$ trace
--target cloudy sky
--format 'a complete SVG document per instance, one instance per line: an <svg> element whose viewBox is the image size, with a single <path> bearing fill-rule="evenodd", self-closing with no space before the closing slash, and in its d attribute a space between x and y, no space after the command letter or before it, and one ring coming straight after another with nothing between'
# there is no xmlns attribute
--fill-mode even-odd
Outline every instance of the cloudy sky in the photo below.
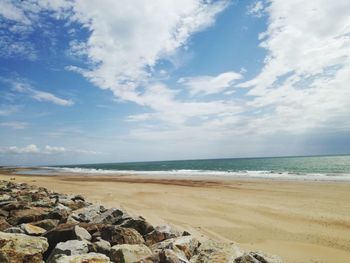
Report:
<svg viewBox="0 0 350 263"><path fill-rule="evenodd" d="M0 0L0 164L54 164L207 158L350 153L350 0L268 0L264 1L234 0L211 1L201 0L25 0Z"/></svg>

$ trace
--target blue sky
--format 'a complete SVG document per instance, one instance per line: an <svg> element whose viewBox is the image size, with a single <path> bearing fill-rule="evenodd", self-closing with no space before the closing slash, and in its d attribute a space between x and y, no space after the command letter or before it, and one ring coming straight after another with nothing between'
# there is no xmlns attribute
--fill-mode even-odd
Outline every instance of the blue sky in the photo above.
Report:
<svg viewBox="0 0 350 263"><path fill-rule="evenodd" d="M108 0L95 1L89 0L43 0L21 1L0 0L0 164L56 164L233 157L329 154L350 153L350 1L340 0L335 1L319 0L308 1L288 0L245 1L163 0L146 1Z"/></svg>

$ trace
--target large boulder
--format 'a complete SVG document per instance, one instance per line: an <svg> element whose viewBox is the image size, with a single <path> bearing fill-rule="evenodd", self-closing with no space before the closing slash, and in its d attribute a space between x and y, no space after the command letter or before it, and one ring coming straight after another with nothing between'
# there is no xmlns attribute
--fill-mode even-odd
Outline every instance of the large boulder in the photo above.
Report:
<svg viewBox="0 0 350 263"><path fill-rule="evenodd" d="M130 228L126 228L113 225L106 225L100 229L101 238L110 242L113 247L113 245L122 244L143 244L144 240L142 236L134 229Z"/></svg>
<svg viewBox="0 0 350 263"><path fill-rule="evenodd" d="M61 223L65 223L70 214L72 210L68 207L62 204L58 203L50 212L47 216L46 218L49 219L57 220Z"/></svg>
<svg viewBox="0 0 350 263"><path fill-rule="evenodd" d="M116 263L133 263L147 257L151 256L152 254L151 250L146 246L142 244L138 245L123 244L121 245L116 245L111 248L110 257L111 260Z"/></svg>
<svg viewBox="0 0 350 263"><path fill-rule="evenodd" d="M48 215L49 211L47 208L37 207L31 207L27 209L14 210L10 211L9 218L6 220L12 225L16 225L24 223L28 223L41 220L45 218Z"/></svg>
<svg viewBox="0 0 350 263"><path fill-rule="evenodd" d="M97 215L91 219L91 223L102 224L115 224L119 222L117 221L120 221L124 213L122 210L114 208L110 209L108 209L108 210L102 213Z"/></svg>
<svg viewBox="0 0 350 263"><path fill-rule="evenodd" d="M91 243L89 246L89 252L92 252L104 254L108 256L110 255L111 246L109 242L105 240L101 239L103 238L98 238L96 242Z"/></svg>
<svg viewBox="0 0 350 263"><path fill-rule="evenodd" d="M31 225L37 226L42 228L46 230L47 231L48 231L54 228L58 225L59 221L60 220L54 219L43 219L45 220L41 220L36 222L31 223Z"/></svg>
<svg viewBox="0 0 350 263"><path fill-rule="evenodd" d="M69 256L74 255L76 255L88 253L88 247L89 243L87 241L77 240L68 240L70 241L62 242L58 243L51 253L49 257L46 262L49 263L56 263L59 258L65 255Z"/></svg>
<svg viewBox="0 0 350 263"><path fill-rule="evenodd" d="M46 238L29 236L22 234L16 234L0 232L0 245L1 243L0 252L0 262L7 263L20 263L18 262L35 263L42 262L42 254L48 249L48 244Z"/></svg>
<svg viewBox="0 0 350 263"><path fill-rule="evenodd" d="M145 240L147 245L152 245L156 243L158 243L167 239L174 238L180 236L179 232L178 232L173 229L168 225L163 225L165 226L159 226L155 227L155 229L144 236Z"/></svg>
<svg viewBox="0 0 350 263"><path fill-rule="evenodd" d="M27 223L28 224L22 224L21 227L24 231L26 234L31 235L39 236L46 232L46 230L40 227Z"/></svg>
<svg viewBox="0 0 350 263"><path fill-rule="evenodd" d="M76 225L72 224L60 224L55 228L45 233L44 235L48 240L49 244L49 248L46 254L45 255L46 258L48 255L55 247L58 243L76 239L90 239L91 237L88 233Z"/></svg>
<svg viewBox="0 0 350 263"><path fill-rule="evenodd" d="M259 251L255 251L251 252L245 253L243 255L235 259L234 263L282 263L282 261L280 257L273 255L269 255L263 252Z"/></svg>
<svg viewBox="0 0 350 263"><path fill-rule="evenodd" d="M153 231L154 229L154 227L146 221L143 217L139 216L140 217L134 217L130 216L125 213L122 218L121 218L117 224L118 225L122 227L132 228L136 230L143 236Z"/></svg>
<svg viewBox="0 0 350 263"><path fill-rule="evenodd" d="M90 241L92 237L91 236L89 232L85 229L77 225L74 228L74 233L77 239L80 240L86 240Z"/></svg>
<svg viewBox="0 0 350 263"><path fill-rule="evenodd" d="M110 259L106 256L102 254L94 253L88 253L86 254L77 255L67 256L63 256L58 259L55 263L111 263Z"/></svg>
<svg viewBox="0 0 350 263"><path fill-rule="evenodd" d="M235 258L236 259L243 255L243 252L237 245L233 244L221 243L210 240L208 240L201 243L201 244L197 249L197 254L191 258L190 263L201 263L222 262L235 262Z"/></svg>
<svg viewBox="0 0 350 263"><path fill-rule="evenodd" d="M98 205L90 205L76 210L71 213L67 220L67 222L79 222L88 223L93 222L93 218L95 218L100 215L107 210L102 206Z"/></svg>
<svg viewBox="0 0 350 263"><path fill-rule="evenodd" d="M175 238L174 238L163 241L159 243L157 243L151 246L152 251L157 252L158 252L165 249L170 249L174 251L179 255L185 254L183 255L185 255L187 259L189 259L197 252L197 248L198 248L200 244L198 240L192 236L183 236Z"/></svg>

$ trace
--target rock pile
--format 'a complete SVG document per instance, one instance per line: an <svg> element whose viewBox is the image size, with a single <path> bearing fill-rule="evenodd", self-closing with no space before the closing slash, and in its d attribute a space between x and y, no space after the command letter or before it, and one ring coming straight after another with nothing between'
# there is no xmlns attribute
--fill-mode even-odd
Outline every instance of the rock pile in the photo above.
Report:
<svg viewBox="0 0 350 263"><path fill-rule="evenodd" d="M210 240L201 243L194 237L187 232L174 231L170 226L153 226L142 217L135 217L120 209L115 208L107 209L102 206L89 203L80 195L72 196L53 192L41 187L4 181L0 181L0 262L9 263L36 263L40 262L53 263L105 263L109 262L124 263L138 262L143 263L197 263L222 262L245 263L272 263L283 262L276 256L272 256L259 252L253 252L245 253L234 244L223 244Z"/></svg>

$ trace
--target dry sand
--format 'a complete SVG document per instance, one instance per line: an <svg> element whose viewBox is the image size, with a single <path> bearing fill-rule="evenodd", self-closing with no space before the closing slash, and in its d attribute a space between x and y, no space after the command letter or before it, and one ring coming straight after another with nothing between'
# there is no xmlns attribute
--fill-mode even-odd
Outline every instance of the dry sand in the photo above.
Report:
<svg viewBox="0 0 350 263"><path fill-rule="evenodd" d="M350 183L330 182L302 182L263 180L222 179L214 181L206 178L198 179L150 178L131 176L79 176L75 175L57 176L16 176L2 174L0 179L8 179L13 176L16 182L25 182L43 186L56 191L75 194L82 194L91 201L103 204L107 207L122 207L133 213L141 215L154 224L161 224L166 222L187 230L198 236L205 235L221 241L236 241L244 248L264 251L281 256L285 262L319 262L346 263L350 262Z"/></svg>

